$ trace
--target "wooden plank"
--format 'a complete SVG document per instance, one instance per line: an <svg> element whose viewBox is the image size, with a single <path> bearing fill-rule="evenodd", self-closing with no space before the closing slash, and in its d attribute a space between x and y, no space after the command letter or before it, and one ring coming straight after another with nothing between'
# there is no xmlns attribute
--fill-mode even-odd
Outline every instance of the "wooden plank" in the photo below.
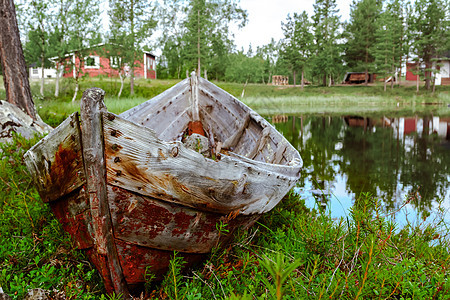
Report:
<svg viewBox="0 0 450 300"><path fill-rule="evenodd" d="M226 139L223 144L223 148L233 149L238 143L244 133L244 132L248 126L250 121L250 115L251 114L247 113L243 121L239 124L238 128L235 133Z"/></svg>
<svg viewBox="0 0 450 300"><path fill-rule="evenodd" d="M27 152L24 156L27 167L33 179L41 198L45 202L54 201L63 196L68 194L78 188L86 182L83 169L83 165L78 114L74 113L49 134Z"/></svg>
<svg viewBox="0 0 450 300"><path fill-rule="evenodd" d="M49 204L54 214L66 232L70 234L78 249L87 249L94 246L92 227L91 226L92 220L89 208L89 200L86 196L86 192L83 186L73 192L61 198L57 201L50 202Z"/></svg>
<svg viewBox="0 0 450 300"><path fill-rule="evenodd" d="M192 150L185 148L181 142L165 142L157 138L155 133L151 130L137 125L112 114L104 114L105 144L105 152L108 184L120 187L144 195L173 202L207 211L215 211L219 213L227 213L238 210L245 214L261 213L267 211L266 207L273 207L288 191L298 178L298 174L294 177L272 171L270 164L256 163L249 164L238 159L225 156L219 161L211 160ZM286 170L297 167L285 166Z"/></svg>
<svg viewBox="0 0 450 300"><path fill-rule="evenodd" d="M98 254L106 256L109 269L110 275L116 294L122 294L124 298L129 298L129 294L117 253L114 243L107 191L106 186L106 172L104 156L103 134L102 121L102 112L107 112L103 100L105 92L98 88L90 88L84 92L81 101L81 113L82 141L85 173L87 180L87 185L86 197L89 198L94 236L96 243Z"/></svg>
<svg viewBox="0 0 450 300"><path fill-rule="evenodd" d="M138 290L142 290L142 284L146 282L145 274L148 267L153 276L155 274L155 280L163 280L170 266L170 262L173 257L174 253L173 251L166 251L140 246L126 242L117 238L115 242L117 246L121 265L127 266L124 270L124 275L127 282L130 287L137 286ZM181 256L186 263L182 265L182 269L188 269L205 260L205 254L181 253L177 254Z"/></svg>
<svg viewBox="0 0 450 300"><path fill-rule="evenodd" d="M246 227L257 219L258 215L247 217L229 218L225 215L209 212L204 212L133 193L117 187L108 186L108 190L112 220L116 238L137 245L163 250L190 253L207 253L219 243L219 239L227 238L236 229L242 226ZM228 234L218 232L216 224L220 222L227 223Z"/></svg>
<svg viewBox="0 0 450 300"><path fill-rule="evenodd" d="M146 122L151 122L151 116L155 115L157 111L162 111L166 105L176 104L177 105L183 104L189 105L189 100L190 86L189 77L176 85L167 90L155 97L135 107L120 114L120 116L126 119L131 121L151 128Z"/></svg>
<svg viewBox="0 0 450 300"><path fill-rule="evenodd" d="M157 115L151 117L151 122L147 122L144 126L152 129L157 132L159 137L166 141L180 140L187 126L191 119L190 112L190 108L186 108L183 110L178 110L178 107L175 112L172 110L161 112Z"/></svg>

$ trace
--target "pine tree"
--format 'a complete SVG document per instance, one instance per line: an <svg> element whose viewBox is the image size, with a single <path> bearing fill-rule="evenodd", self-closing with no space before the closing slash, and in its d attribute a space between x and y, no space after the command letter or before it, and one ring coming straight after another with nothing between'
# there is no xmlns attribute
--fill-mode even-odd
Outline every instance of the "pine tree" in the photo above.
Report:
<svg viewBox="0 0 450 300"><path fill-rule="evenodd" d="M341 26L335 0L316 0L314 7L313 23L315 48L314 51L314 56L312 60L313 70L313 74L314 74L322 78L323 85L327 85L327 79L329 87L332 84L339 71L342 66L341 57L341 47L338 42L341 35L339 31Z"/></svg>
<svg viewBox="0 0 450 300"><path fill-rule="evenodd" d="M312 52L313 42L312 25L306 12L304 11L300 14L295 13L292 17L289 14L285 23L282 23L282 27L284 34L282 45L281 55L288 61L293 72L294 81L294 85L296 85L296 71L301 71L301 87L304 88L304 71Z"/></svg>
<svg viewBox="0 0 450 300"><path fill-rule="evenodd" d="M183 47L182 56L186 61L186 68L191 69L196 69L199 75L201 72L202 65L207 68L212 61L223 58L225 53L230 52L232 43L230 29L232 23L236 24L240 27L245 25L247 18L246 11L242 10L235 1L219 0L215 1L209 0L191 0L186 8L185 13L186 18L182 24L185 30L182 39ZM221 60L227 63L227 58Z"/></svg>
<svg viewBox="0 0 450 300"><path fill-rule="evenodd" d="M374 56L376 69L379 74L384 76L384 78L391 77L391 88L393 88L393 83L397 73L401 66L403 54L403 41L405 40L404 33L405 32L404 28L403 7L401 1L397 0L394 0L387 4L385 9L377 20L376 25L377 28L375 33L376 41L372 50L371 53ZM386 92L386 80L384 80L384 89Z"/></svg>
<svg viewBox="0 0 450 300"><path fill-rule="evenodd" d="M413 52L417 57L419 61L418 63L423 62L425 65L424 73L425 81L425 87L428 91L431 87L432 74L437 71L433 65L433 58L439 55L442 45L446 45L446 37L448 36L449 26L449 5L447 0L417 0L414 4L414 11L409 20L409 25L412 30L413 46L412 44Z"/></svg>
<svg viewBox="0 0 450 300"><path fill-rule="evenodd" d="M47 0L32 0L29 6L28 13L29 14L28 25L30 30L29 35L32 39L32 45L28 44L28 50L37 50L37 51L34 63L40 63L41 69L41 76L40 93L43 98L44 94L44 81L45 83L44 68L49 65L48 59L51 55L50 54L49 48L50 24L52 23L52 19L48 12L50 4Z"/></svg>
<svg viewBox="0 0 450 300"><path fill-rule="evenodd" d="M7 101L17 106L36 121L36 112L30 89L25 63L16 16L14 4L12 0L0 0L0 59L2 68L3 78Z"/></svg>
<svg viewBox="0 0 450 300"><path fill-rule="evenodd" d="M70 48L68 36L68 30L69 26L68 22L72 7L74 5L74 1L70 0L50 0L52 6L55 13L53 19L49 47L55 61L56 74L55 85L55 97L59 97L59 89L60 77L61 71L65 69L66 65L72 65L68 62L67 64L66 55L71 49Z"/></svg>
<svg viewBox="0 0 450 300"><path fill-rule="evenodd" d="M67 19L67 49L72 50L72 59L64 61L73 68L75 87L74 93L72 101L76 100L79 89L79 82L83 75L82 72L82 67L85 61L85 57L90 53L90 47L101 42L99 34L99 26L98 19L100 14L99 9L99 0L78 0L73 2L70 8Z"/></svg>
<svg viewBox="0 0 450 300"><path fill-rule="evenodd" d="M351 7L350 18L350 22L346 28L346 33L348 36L348 40L346 46L346 60L352 71L364 71L365 75L365 83L367 86L368 80L368 74L371 69L374 58L372 54L373 48L376 42L376 38L375 34L377 27L377 18L379 17L381 10L381 0L354 0Z"/></svg>

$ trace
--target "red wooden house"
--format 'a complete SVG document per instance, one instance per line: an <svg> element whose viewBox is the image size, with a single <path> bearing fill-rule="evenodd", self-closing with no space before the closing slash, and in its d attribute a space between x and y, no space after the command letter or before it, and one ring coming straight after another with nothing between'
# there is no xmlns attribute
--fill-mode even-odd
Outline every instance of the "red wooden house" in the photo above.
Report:
<svg viewBox="0 0 450 300"><path fill-rule="evenodd" d="M440 70L436 75L436 79L435 84L438 85L450 85L450 50L444 53L433 63L438 65L435 67ZM417 63L413 62L411 63L407 62L406 65L407 70L406 73L406 81L416 81L419 75L413 75L417 73ZM420 68L424 68L424 66L419 65Z"/></svg>
<svg viewBox="0 0 450 300"><path fill-rule="evenodd" d="M104 44L100 44L84 50L82 51L86 52L81 64L81 68L79 76L84 76L95 77L101 75L105 75L108 77L118 77L118 70L114 68L117 65L120 58L118 57L108 55L108 51L104 50ZM151 53L143 50L139 55L143 55L134 62L134 78L156 79L156 56ZM76 71L73 65L80 63L75 51L67 56L67 59L71 59L72 64L66 64L66 65L63 77L76 77ZM125 70L126 75L130 76L130 68L126 65Z"/></svg>

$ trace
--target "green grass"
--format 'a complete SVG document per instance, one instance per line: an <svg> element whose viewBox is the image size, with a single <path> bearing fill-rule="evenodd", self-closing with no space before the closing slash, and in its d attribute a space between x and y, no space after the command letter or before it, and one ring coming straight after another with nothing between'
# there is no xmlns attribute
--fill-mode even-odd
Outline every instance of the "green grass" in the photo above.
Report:
<svg viewBox="0 0 450 300"><path fill-rule="evenodd" d="M247 84L243 101L262 115L283 114L360 114L382 114L399 115L430 114L444 116L450 116L450 86L439 86L435 94L422 90L416 95L414 87L402 86L383 92L382 86L345 86L325 87L307 86L302 91L300 87L281 87L258 84ZM117 79L101 78L86 79L81 82L81 91L91 87L100 87L106 91L106 104L109 110L115 113L120 113L137 105L157 95L180 81L178 80L136 80L135 95L131 97L129 93L129 82L126 81L122 98L117 98L119 83ZM39 96L39 83L32 84L32 91L37 109L43 120L52 126L56 126L73 112L79 110L79 101L83 92L78 93L78 100L72 103L73 89L73 83L66 79L61 82L61 97L55 98L53 94L53 83L46 84L45 97ZM216 82L217 85L237 97L241 96L243 84Z"/></svg>
<svg viewBox="0 0 450 300"><path fill-rule="evenodd" d="M450 299L450 230L444 220L445 209L438 206L436 219L399 228L380 206L380 201L367 194L360 195L346 218L332 220L328 210L306 208L304 200L291 192L269 213L264 215L251 230L237 233L233 244L214 250L203 265L193 270L182 273L183 259L178 255L172 260L170 269L163 283L148 281L145 297L149 299ZM120 299L119 295L105 297L103 285L97 272L70 240L51 213L47 205L41 202L23 163L23 154L38 138L31 141L16 136L14 143L0 145L0 241L0 287L15 299L21 299L29 288L42 288L65 295L67 299Z"/></svg>

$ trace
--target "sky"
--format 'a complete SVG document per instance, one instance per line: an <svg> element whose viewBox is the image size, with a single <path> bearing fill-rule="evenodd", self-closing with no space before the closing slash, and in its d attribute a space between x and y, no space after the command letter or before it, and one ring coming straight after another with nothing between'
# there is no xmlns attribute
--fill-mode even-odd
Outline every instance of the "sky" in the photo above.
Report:
<svg viewBox="0 0 450 300"><path fill-rule="evenodd" d="M235 43L239 51L242 47L246 51L250 43L255 51L256 47L268 44L273 37L277 41L283 37L281 26L281 22L285 21L288 14L299 13L305 10L310 18L314 12L313 4L316 0L284 0L280 1L266 0L240 0L240 7L248 11L248 23L244 28L240 29L236 27L232 27L235 37ZM348 20L350 11L350 6L353 0L336 0L337 8L341 17L341 21Z"/></svg>

